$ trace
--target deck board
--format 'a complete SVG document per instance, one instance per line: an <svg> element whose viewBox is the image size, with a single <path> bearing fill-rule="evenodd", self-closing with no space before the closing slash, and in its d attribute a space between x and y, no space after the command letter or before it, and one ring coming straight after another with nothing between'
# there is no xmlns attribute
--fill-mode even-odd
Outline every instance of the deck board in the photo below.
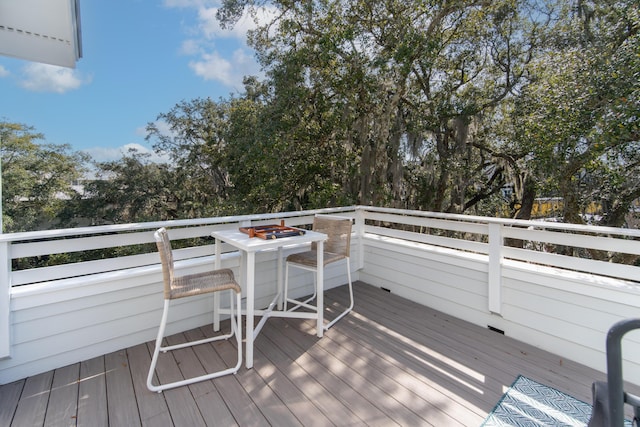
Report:
<svg viewBox="0 0 640 427"><path fill-rule="evenodd" d="M412 338L418 342L428 342L429 349L437 351L449 358L482 374L485 379L482 384L485 392L494 390L499 397L503 391L494 387L506 384L519 373L568 393L579 393L575 396L589 403L591 396L591 385L594 380L607 380L603 374L579 364L519 341L511 339L485 328L478 327L443 313L427 309L417 304L393 298L388 301L380 299L378 291L370 287L363 287L359 298L364 303L362 312L365 317L374 315L383 316L386 324L399 329L404 337ZM415 324L431 322L431 326L427 328L418 328ZM495 393L487 403L494 401Z"/></svg>
<svg viewBox="0 0 640 427"><path fill-rule="evenodd" d="M586 402L591 401L591 382L605 378L602 373L497 333L438 312L362 283L357 283L355 291L356 308L327 332L322 340L316 337L314 321L295 319L269 319L255 343L254 369L243 368L236 374L159 393L147 391L146 378L154 343L150 342L18 381L0 387L0 425L14 426L33 425L149 426L214 425L288 426L371 425L479 426L506 389L521 374L558 389ZM219 369L235 363L236 349L233 339L162 354L155 374L163 383ZM346 286L326 291L327 318L337 314L348 297ZM210 327L203 327L169 337L171 344L213 335Z"/></svg>
<svg viewBox="0 0 640 427"><path fill-rule="evenodd" d="M200 412L207 425L225 425L232 426L237 424L232 414L212 381L204 381L203 382L195 383L189 386ZM195 369L196 363L188 363L183 367L185 375L192 376L202 375L206 373L203 365L198 358L197 366L197 370ZM187 331L185 335L187 339L191 341L200 339L204 336L200 330ZM191 353L196 356L196 351Z"/></svg>
<svg viewBox="0 0 640 427"><path fill-rule="evenodd" d="M66 426L74 424L77 417L78 401L78 380L80 372L80 363L72 365L55 370L48 405L45 418L45 427Z"/></svg>
<svg viewBox="0 0 640 427"><path fill-rule="evenodd" d="M425 421L441 425L466 425L450 417L449 412L438 405L438 401L442 399L441 393L429 387L413 372L407 371L407 366L399 366L394 359L386 359L371 348L361 344L368 338L365 331L360 330L357 336L351 337L340 334L328 334L328 339L319 340L318 345L327 352L336 356L375 383L386 394L404 407L398 417L404 424L409 423L414 414L420 417ZM450 405L455 407L458 414L468 411L467 405L453 401ZM473 422L472 416L468 421ZM334 328L340 328L337 324Z"/></svg>
<svg viewBox="0 0 640 427"><path fill-rule="evenodd" d="M137 403L132 381L127 353L127 351L123 350L105 355L105 374L107 391L106 395L109 421L110 425L124 425L133 427L141 425Z"/></svg>
<svg viewBox="0 0 640 427"><path fill-rule="evenodd" d="M286 393L293 396L289 399L295 399L297 406L313 406L323 415L318 420L318 425L338 425L342 423L353 425L363 424L344 403L339 400L323 385L314 380L311 374L296 360L297 356L293 351L288 352L269 337L272 325L262 331L265 333L260 335L256 342L255 364L259 373L271 383L271 387L275 389L276 385L270 380L276 375L272 373L274 367L286 380L277 385L278 394ZM304 425L315 425L308 421ZM324 420L329 421L325 424L319 423Z"/></svg>
<svg viewBox="0 0 640 427"><path fill-rule="evenodd" d="M362 397L358 390L348 386L344 379L334 373L333 369L324 366L312 357L309 351L311 346L296 344L296 337L291 337L291 333L295 333L295 328L290 328L285 335L282 328L277 327L278 319L273 319L275 327L264 333L273 343L288 352L297 355L295 360L310 375L309 380L323 385L326 393L330 394L339 402L348 402L345 406L357 416L364 424L375 425L394 425L393 420L387 417L385 413L369 401ZM315 335L310 337L313 341L317 340Z"/></svg>
<svg viewBox="0 0 640 427"><path fill-rule="evenodd" d="M268 354L264 354L259 349L255 349L256 361L254 365L254 369L257 374L262 377L269 388L269 392L274 393L299 421L302 425L311 426L324 426L332 424L328 417L319 409L289 377L289 373L297 377L301 374L300 369L289 369L281 364L271 362L268 358Z"/></svg>
<svg viewBox="0 0 640 427"><path fill-rule="evenodd" d="M22 394L16 409L16 414L12 424L19 427L26 426L43 425L45 419L47 407L54 371L44 373L27 378L23 389Z"/></svg>
<svg viewBox="0 0 640 427"><path fill-rule="evenodd" d="M83 381L79 381L78 413L77 414L78 426L85 427L104 427L108 426L108 418L106 394L106 387L104 357L100 356L80 363L80 377Z"/></svg>
<svg viewBox="0 0 640 427"><path fill-rule="evenodd" d="M201 426L206 426L206 422L201 414L193 392L194 389L198 390L210 385L203 382L187 387L180 387L164 391L163 394L165 398L174 423L177 425L187 425L196 427ZM158 376L161 383L168 383L181 380L193 374L198 375L204 374L204 369L200 364L196 356L193 348L186 348L164 353L160 353L158 364ZM179 344L187 341L186 337L182 333L174 336L167 338L167 344L172 345ZM201 394L201 392L195 394Z"/></svg>
<svg viewBox="0 0 640 427"><path fill-rule="evenodd" d="M130 369L132 374L132 381L137 400L139 410L141 426L169 426L173 423L171 417L165 398L161 394L148 392L146 385L146 379L151 360L151 356L148 348L146 344L142 344L129 348L127 351Z"/></svg>
<svg viewBox="0 0 640 427"><path fill-rule="evenodd" d="M24 387L26 381L24 379L0 387L0 426L6 426L10 425Z"/></svg>

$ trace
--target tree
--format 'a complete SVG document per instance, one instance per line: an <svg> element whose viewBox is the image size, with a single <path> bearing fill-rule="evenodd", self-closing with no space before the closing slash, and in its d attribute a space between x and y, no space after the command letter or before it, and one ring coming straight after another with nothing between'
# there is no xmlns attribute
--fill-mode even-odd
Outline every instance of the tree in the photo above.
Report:
<svg viewBox="0 0 640 427"><path fill-rule="evenodd" d="M278 9L277 19L251 34L251 42L268 74L278 105L287 105L297 123L306 123L309 118L320 126L312 126L314 138L335 142L347 159L341 185L358 203L402 206L461 213L498 191L503 184L502 163L494 161L495 147L478 132L484 120L490 120L502 102L508 99L527 75L527 65L538 46L538 28L542 23L531 19L530 5L524 2L504 1L431 2L390 0L381 2L332 0L320 2L272 2ZM245 7L259 7L262 2L249 0L227 0L219 15L225 24L231 24ZM299 125L282 130L282 139L302 141Z"/></svg>
<svg viewBox="0 0 640 427"><path fill-rule="evenodd" d="M247 79L247 97L232 100L230 105L229 124L225 138L227 155L225 159L233 186L232 200L235 206L244 206L248 212L297 210L349 204L353 201L344 190L344 182L348 181L349 165L353 157L335 137L333 111L326 107L321 94L313 92L302 86L276 79L273 91L266 90L267 86L259 84L253 79Z"/></svg>
<svg viewBox="0 0 640 427"><path fill-rule="evenodd" d="M640 137L640 119L637 113L640 109L640 34L639 7L636 1L616 2L580 2L577 12L565 9L565 17L553 31L557 38L546 54L536 59L535 80L524 90L513 113L520 145L529 149L532 171L537 178L539 191L558 194L563 200L564 219L568 222L581 223L586 206L593 202L601 203L605 209L605 214L600 224L612 226L622 226L632 201L640 197L640 166L638 152Z"/></svg>
<svg viewBox="0 0 640 427"><path fill-rule="evenodd" d="M35 142L44 138L43 134L35 133L33 128L20 124L3 121L0 124L0 135L2 171L3 232L30 231L64 225L62 211L67 200L73 197L77 194L71 185L83 176L87 156L77 152L71 152L69 145L39 144Z"/></svg>
<svg viewBox="0 0 640 427"><path fill-rule="evenodd" d="M176 180L175 174L167 164L156 163L149 160L150 155L131 150L118 161L102 162L96 164L96 179L87 183L85 189L87 197L79 201L80 216L90 219L92 225L116 224L188 218L188 213L180 208L180 193L177 189L181 186Z"/></svg>
<svg viewBox="0 0 640 427"><path fill-rule="evenodd" d="M619 225L632 200L638 197L638 6L630 1L612 3L580 1L572 5L560 0L440 1L299 1L275 0L268 5L277 9L274 20L252 31L249 38L268 76L262 83L253 77L245 79L246 95L225 101L196 100L183 103L159 118L171 127L168 133L150 124L150 138L157 138L156 149L169 152L200 208L230 204L234 212L299 209L351 202L450 212L501 215L529 218L536 194L563 196L566 220L578 222L585 203L596 200L607 208L606 224ZM268 3L263 0L226 0L218 13L223 25L232 25L240 15ZM508 212L503 206L505 186L514 189Z"/></svg>
<svg viewBox="0 0 640 427"><path fill-rule="evenodd" d="M199 98L189 101L183 101L172 108L171 112L159 114L156 123L148 123L146 140L153 142L154 149L160 154L167 155L171 162L171 172L174 183L171 187L176 203L176 210L183 218L206 217L224 213L231 185L224 159L225 144L224 133L228 123L229 102L225 101L216 102L208 98L204 99Z"/></svg>

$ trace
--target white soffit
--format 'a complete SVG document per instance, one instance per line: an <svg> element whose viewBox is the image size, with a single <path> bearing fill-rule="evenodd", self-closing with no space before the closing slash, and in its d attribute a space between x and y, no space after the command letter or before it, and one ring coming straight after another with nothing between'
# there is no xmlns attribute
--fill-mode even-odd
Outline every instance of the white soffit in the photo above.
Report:
<svg viewBox="0 0 640 427"><path fill-rule="evenodd" d="M0 54L21 59L66 67L75 68L76 61L82 56L80 25L79 0L0 0Z"/></svg>

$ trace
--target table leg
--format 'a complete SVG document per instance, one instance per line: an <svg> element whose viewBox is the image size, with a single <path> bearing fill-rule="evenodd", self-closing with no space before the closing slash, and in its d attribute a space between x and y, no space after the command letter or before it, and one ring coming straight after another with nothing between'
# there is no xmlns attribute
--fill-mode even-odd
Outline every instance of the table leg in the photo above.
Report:
<svg viewBox="0 0 640 427"><path fill-rule="evenodd" d="M247 300L246 307L246 366L248 369L253 367L253 346L255 337L254 336L254 314L255 274L255 252L248 252L246 255L246 275L245 279Z"/></svg>
<svg viewBox="0 0 640 427"><path fill-rule="evenodd" d="M277 278L277 292L278 296L277 301L277 306L278 310L283 310L283 275L282 271L283 263L283 251L282 247L279 247L277 253L277 272L276 270Z"/></svg>
<svg viewBox="0 0 640 427"><path fill-rule="evenodd" d="M220 331L220 312L219 314L220 306L220 298L218 292L214 292L214 305L213 309L214 313L213 325L214 331ZM218 239L216 239L215 248L215 264L214 266L216 270L221 269L221 250L222 242Z"/></svg>
<svg viewBox="0 0 640 427"><path fill-rule="evenodd" d="M317 305L317 337L323 338L324 326L323 318L324 310L323 306L324 302L324 270L323 251L324 243L322 240L317 242L317 297L316 301Z"/></svg>

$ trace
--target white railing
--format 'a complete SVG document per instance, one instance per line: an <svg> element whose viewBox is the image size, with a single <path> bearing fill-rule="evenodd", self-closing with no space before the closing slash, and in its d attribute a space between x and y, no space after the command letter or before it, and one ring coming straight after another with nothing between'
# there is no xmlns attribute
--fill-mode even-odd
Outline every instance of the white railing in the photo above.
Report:
<svg viewBox="0 0 640 427"><path fill-rule="evenodd" d="M169 227L172 240L209 237L214 229L278 222L283 218L288 225L309 225L317 212L352 216L357 220L352 241L354 277L471 322L504 330L506 334L599 369L604 370L604 336L608 328L620 318L632 316L640 306L640 267L617 262L614 253L621 259L640 256L640 231L532 221L523 221L359 206L308 211L95 227L0 235L0 279L5 289L0 295L0 358L0 383L51 368L53 363L72 363L75 357L87 358L151 339L157 326L161 276L157 256L153 247L153 231L161 226ZM11 267L14 260L144 244L150 245L147 253L14 271ZM185 270L212 268L213 242L204 241L202 245L176 250L176 262ZM201 322L201 316L188 313L175 326L176 330ZM77 333L62 334L64 321L75 326L79 322L88 323ZM59 326L49 334L32 332L49 320ZM264 283L276 272L270 270L273 258L262 262ZM224 252L227 265L237 268L237 257L228 247ZM84 350L75 347L66 352L61 348L84 339L90 342ZM633 360L631 372L636 382L640 384L640 361ZM57 348L54 356L44 350L51 342ZM640 349L640 339L631 337L632 349ZM269 301L271 288L265 287L264 301ZM597 260L581 257L587 253L603 259ZM27 353L33 360L21 360Z"/></svg>
<svg viewBox="0 0 640 427"><path fill-rule="evenodd" d="M367 233L423 243L428 245L488 256L489 270L489 310L500 315L500 295L502 271L501 267L505 261L514 261L613 278L628 281L631 286L637 283L640 289L640 242L640 230L538 221L527 221L380 208L360 208L366 211L365 218L368 222L386 225L368 225L364 228ZM634 264L625 264L615 259L624 260L635 259ZM405 226L415 227L410 231L401 230ZM601 258L585 258L590 253Z"/></svg>

